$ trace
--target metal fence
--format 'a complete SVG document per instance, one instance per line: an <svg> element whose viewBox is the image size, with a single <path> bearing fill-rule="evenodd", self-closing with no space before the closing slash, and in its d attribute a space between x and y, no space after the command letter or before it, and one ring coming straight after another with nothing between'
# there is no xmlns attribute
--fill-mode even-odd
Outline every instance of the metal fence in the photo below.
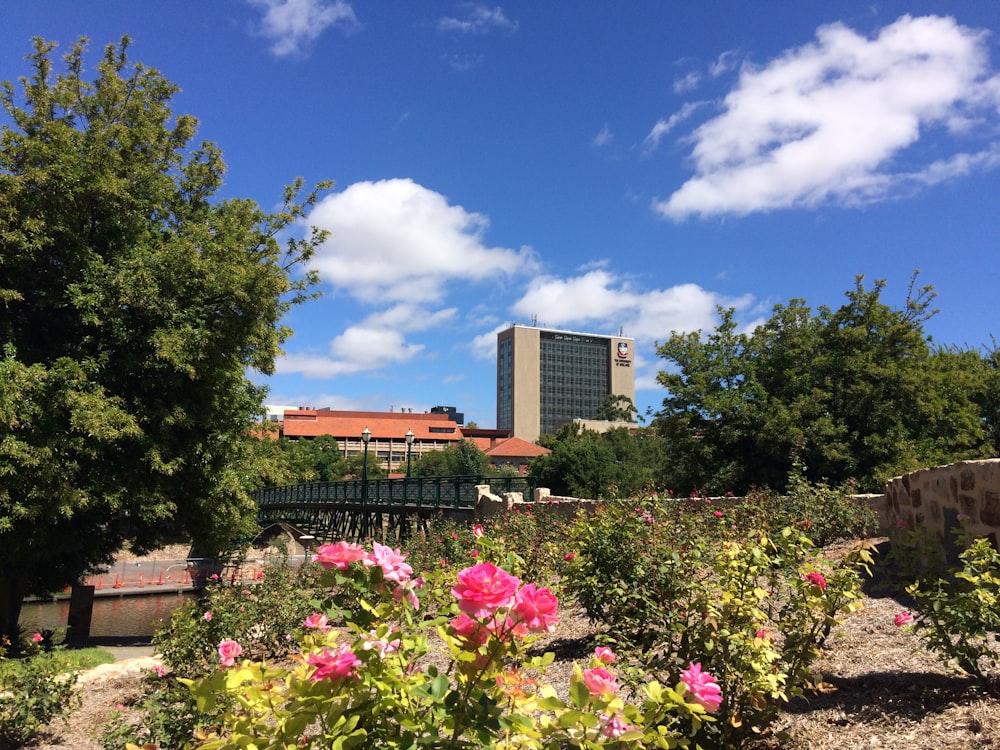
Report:
<svg viewBox="0 0 1000 750"><path fill-rule="evenodd" d="M476 507L476 485L489 485L492 493L498 495L510 492L521 492L529 503L537 486L533 477L488 477L471 475L467 476L419 477L395 479L370 479L366 482L358 479L329 482L315 482L266 488L253 492L252 496L261 510L280 507L340 504L355 506L359 504L378 506L402 506L416 508L464 509Z"/></svg>

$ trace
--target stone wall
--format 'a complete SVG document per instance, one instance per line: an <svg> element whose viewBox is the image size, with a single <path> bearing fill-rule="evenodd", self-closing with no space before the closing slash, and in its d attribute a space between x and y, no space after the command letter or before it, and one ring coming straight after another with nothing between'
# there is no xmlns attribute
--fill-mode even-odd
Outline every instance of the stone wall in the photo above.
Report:
<svg viewBox="0 0 1000 750"><path fill-rule="evenodd" d="M887 484L881 516L886 526L913 530L925 528L933 532L946 547L950 547L959 529L974 536L989 537L996 547L1000 538L1000 458L977 461L967 461L922 470L893 479Z"/></svg>

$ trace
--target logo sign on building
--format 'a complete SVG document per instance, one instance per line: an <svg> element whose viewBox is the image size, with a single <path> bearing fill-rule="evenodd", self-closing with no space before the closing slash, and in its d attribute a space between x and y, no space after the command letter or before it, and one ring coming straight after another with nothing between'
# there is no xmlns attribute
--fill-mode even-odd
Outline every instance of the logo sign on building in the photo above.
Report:
<svg viewBox="0 0 1000 750"><path fill-rule="evenodd" d="M631 363L629 357L629 343L626 341L619 341L617 344L617 358L615 362L615 366L630 367Z"/></svg>

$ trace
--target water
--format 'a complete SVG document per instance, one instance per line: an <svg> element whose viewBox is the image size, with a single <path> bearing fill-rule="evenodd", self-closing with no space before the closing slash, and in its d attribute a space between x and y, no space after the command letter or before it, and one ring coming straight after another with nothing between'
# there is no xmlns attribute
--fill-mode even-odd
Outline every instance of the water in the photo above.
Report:
<svg viewBox="0 0 1000 750"><path fill-rule="evenodd" d="M95 597L90 636L97 637L152 636L160 622L169 618L171 613L191 596L191 591L162 593L154 595ZM69 599L52 602L31 602L23 605L19 623L27 632L66 626L68 617Z"/></svg>

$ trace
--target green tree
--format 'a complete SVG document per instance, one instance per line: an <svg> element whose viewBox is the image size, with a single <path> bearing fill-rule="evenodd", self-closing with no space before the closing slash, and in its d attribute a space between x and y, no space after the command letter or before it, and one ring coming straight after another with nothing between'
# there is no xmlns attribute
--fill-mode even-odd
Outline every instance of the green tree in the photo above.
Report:
<svg viewBox="0 0 1000 750"><path fill-rule="evenodd" d="M936 311L929 307L935 296L932 287L915 288L913 276L904 307L894 308L881 301L885 281L877 281L868 289L859 276L842 306L834 310L823 306L814 312L799 299L775 307L770 318L750 334L738 332L733 310L720 310L721 324L702 340L701 333L673 334L657 351L671 366L657 377L668 392L655 424L667 443L666 482L682 489L742 492L757 484L782 489L796 461L807 467L810 479L839 483L855 478L860 489L879 492L890 477L927 465L990 454L992 449L985 410L989 391L989 361L975 353L934 349L922 326Z"/></svg>
<svg viewBox="0 0 1000 750"><path fill-rule="evenodd" d="M349 477L359 479L363 477L364 471L365 458L363 453L359 453L348 457L343 462L343 478ZM367 475L369 479L384 478L388 476L384 461L375 456L370 450L367 459Z"/></svg>
<svg viewBox="0 0 1000 750"><path fill-rule="evenodd" d="M568 423L561 428L555 436L543 436L539 443L550 449L551 453L531 459L529 463L530 472L542 486L547 486L555 495L595 499L617 495L617 484L619 477L615 453L610 444L597 432L581 428L578 423Z"/></svg>
<svg viewBox="0 0 1000 750"><path fill-rule="evenodd" d="M637 411L631 398L624 395L609 394L598 408L596 418L600 420L608 421L635 422L637 415Z"/></svg>
<svg viewBox="0 0 1000 750"><path fill-rule="evenodd" d="M463 439L445 449L426 452L418 459L414 459L412 463L412 476L420 477L437 476L480 476L487 475L490 471L489 457L484 453L470 440Z"/></svg>
<svg viewBox="0 0 1000 750"><path fill-rule="evenodd" d="M329 435L320 435L310 439L280 440L282 449L286 454L294 475L291 482L334 481L342 479L345 474L344 460L336 439ZM369 457L369 469L375 464Z"/></svg>
<svg viewBox="0 0 1000 750"><path fill-rule="evenodd" d="M283 209L267 214L249 199L216 200L225 169L219 150L209 142L195 146L196 119L173 115L170 104L177 87L154 70L128 61L128 37L107 48L91 81L84 75L84 40L65 56L65 73L53 73L54 45L36 39L30 76L0 88L5 117L0 135L0 451L0 629L14 633L23 596L61 588L107 562L127 543L139 553L155 549L169 532L183 531L205 550L221 550L254 528L255 509L246 491L255 481L261 441L250 433L264 392L247 379L247 370L270 373L288 330L279 323L289 305L307 298L316 275L298 271L324 237L316 232L301 240L289 233L317 199L315 191L299 200L301 182L285 190Z"/></svg>

